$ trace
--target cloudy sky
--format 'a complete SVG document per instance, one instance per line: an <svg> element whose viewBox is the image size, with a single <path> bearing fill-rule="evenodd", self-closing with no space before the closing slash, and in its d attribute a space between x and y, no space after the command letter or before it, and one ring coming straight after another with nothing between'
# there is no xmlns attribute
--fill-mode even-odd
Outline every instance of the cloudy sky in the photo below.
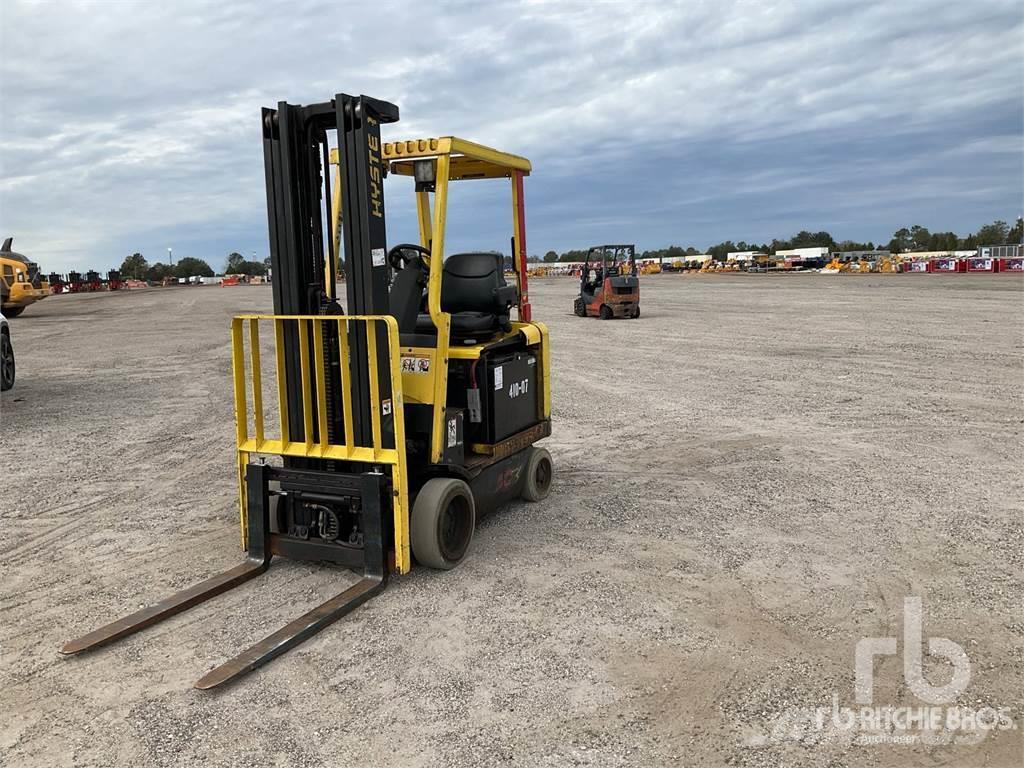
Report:
<svg viewBox="0 0 1024 768"><path fill-rule="evenodd" d="M996 218L1011 219L1021 213L1024 116L1024 12L1019 0L774 1L448 3L428 14L429 3L277 1L0 2L0 232L49 271L114 266L136 249L152 261L189 256L204 258L219 270L228 251L268 254L259 109L284 99L299 104L327 100L336 92L365 93L400 105L402 122L387 128L385 138L455 134L527 156L535 167L527 186L528 249L532 254L608 241L634 241L646 249L674 243L702 247L725 239L767 241L806 229L828 229L835 237L887 241L895 229L913 224L965 233ZM507 189L497 181L459 186L453 194L448 248L508 248ZM392 179L387 188L390 241L416 239L407 180Z"/></svg>

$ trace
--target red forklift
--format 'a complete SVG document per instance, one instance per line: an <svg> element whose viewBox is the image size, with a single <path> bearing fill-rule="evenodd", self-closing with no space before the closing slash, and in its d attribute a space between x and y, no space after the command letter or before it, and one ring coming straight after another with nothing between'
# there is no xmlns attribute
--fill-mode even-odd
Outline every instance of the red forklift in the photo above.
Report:
<svg viewBox="0 0 1024 768"><path fill-rule="evenodd" d="M635 244L623 245L603 245L590 248L580 275L580 292L574 303L574 313L580 317L598 317L602 319L623 318L636 318L640 317L639 296L639 283L635 258Z"/></svg>

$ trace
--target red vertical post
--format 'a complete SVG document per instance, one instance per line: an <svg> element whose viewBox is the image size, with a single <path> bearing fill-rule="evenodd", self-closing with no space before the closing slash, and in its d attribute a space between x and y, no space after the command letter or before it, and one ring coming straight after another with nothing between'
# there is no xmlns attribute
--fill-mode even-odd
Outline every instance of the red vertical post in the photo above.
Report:
<svg viewBox="0 0 1024 768"><path fill-rule="evenodd" d="M516 252L513 256L520 289L519 320L523 322L531 322L532 314L528 296L527 256L525 241L525 206L524 199L523 172L517 170L512 172L513 196L513 208L515 223L515 234Z"/></svg>

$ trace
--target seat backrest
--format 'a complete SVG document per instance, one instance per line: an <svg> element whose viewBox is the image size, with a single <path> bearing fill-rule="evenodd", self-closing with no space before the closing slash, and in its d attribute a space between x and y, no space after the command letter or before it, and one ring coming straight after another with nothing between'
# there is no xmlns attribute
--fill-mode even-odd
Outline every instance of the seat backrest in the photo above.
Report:
<svg viewBox="0 0 1024 768"><path fill-rule="evenodd" d="M441 297L441 309L450 313L467 312L493 313L497 312L495 290L506 285L503 270L503 258L501 254L489 253L464 253L450 255L444 262Z"/></svg>
<svg viewBox="0 0 1024 768"><path fill-rule="evenodd" d="M425 279L419 257L414 257L408 264L395 275L390 288L389 299L389 306L390 314L396 318L400 333L413 333L416 328L417 317L420 307Z"/></svg>

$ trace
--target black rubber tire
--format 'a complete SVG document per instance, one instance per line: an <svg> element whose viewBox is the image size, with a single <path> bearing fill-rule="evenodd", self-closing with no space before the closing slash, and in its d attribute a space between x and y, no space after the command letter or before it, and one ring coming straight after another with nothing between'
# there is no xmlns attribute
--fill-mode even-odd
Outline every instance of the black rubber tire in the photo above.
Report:
<svg viewBox="0 0 1024 768"><path fill-rule="evenodd" d="M11 389L15 383L16 373L15 360L13 348L8 333L0 333L0 391L5 391Z"/></svg>
<svg viewBox="0 0 1024 768"><path fill-rule="evenodd" d="M450 570L460 563L468 550L475 528L475 503L470 488L464 481L454 478L434 478L427 481L419 491L413 506L410 522L410 542L414 556L421 565L443 570Z"/></svg>
<svg viewBox="0 0 1024 768"><path fill-rule="evenodd" d="M640 316L640 309L638 305L634 310L631 316L633 320L634 319L638 319Z"/></svg>
<svg viewBox="0 0 1024 768"><path fill-rule="evenodd" d="M608 320L613 318L614 314L611 308L607 305L603 304L600 309L600 313L599 315L602 320Z"/></svg>
<svg viewBox="0 0 1024 768"><path fill-rule="evenodd" d="M522 498L531 502L537 502L546 498L549 493L553 477L553 464L550 453L544 448L531 447L531 456L527 459L525 481L522 493Z"/></svg>
<svg viewBox="0 0 1024 768"><path fill-rule="evenodd" d="M581 298L577 298L574 302L574 312L576 316L581 317L586 317L586 306Z"/></svg>
<svg viewBox="0 0 1024 768"><path fill-rule="evenodd" d="M11 319L15 318L19 316L23 313L26 308L24 305L19 307L10 307L2 311L2 313L7 319Z"/></svg>

